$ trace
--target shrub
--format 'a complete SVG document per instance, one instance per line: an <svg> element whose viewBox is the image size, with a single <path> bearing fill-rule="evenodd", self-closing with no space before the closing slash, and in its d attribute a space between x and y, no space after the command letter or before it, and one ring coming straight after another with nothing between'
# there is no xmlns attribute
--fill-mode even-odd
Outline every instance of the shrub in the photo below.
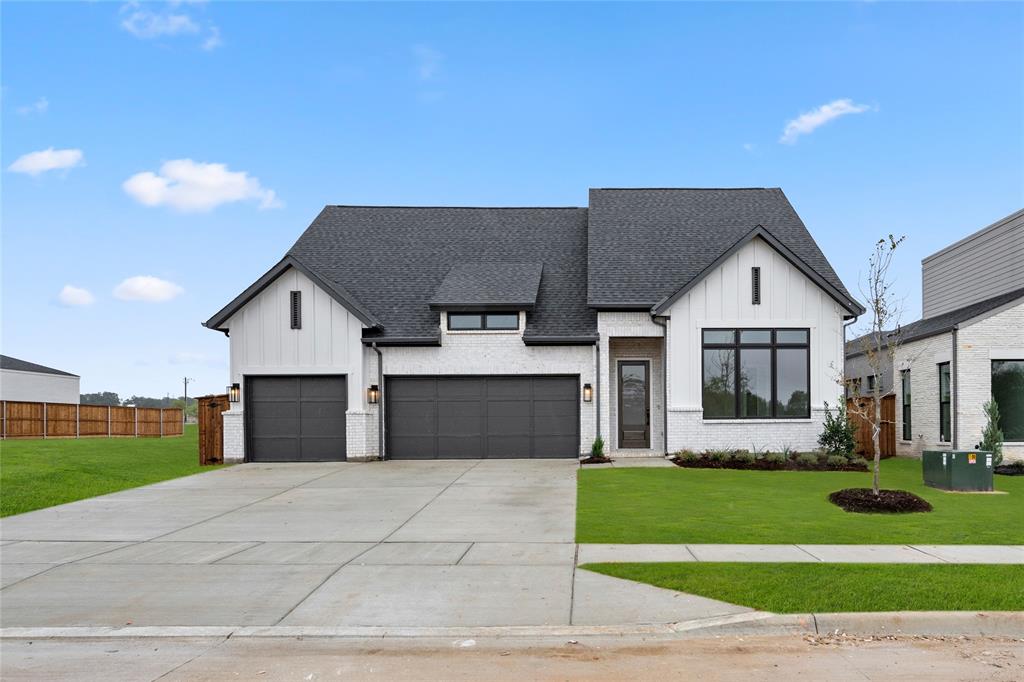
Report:
<svg viewBox="0 0 1024 682"><path fill-rule="evenodd" d="M733 453L729 450L713 449L706 452L707 459L713 462L723 462L730 458Z"/></svg>
<svg viewBox="0 0 1024 682"><path fill-rule="evenodd" d="M763 461L767 464L774 467L783 467L789 458L785 454L778 452L768 452L763 456Z"/></svg>
<svg viewBox="0 0 1024 682"><path fill-rule="evenodd" d="M604 443L603 439L599 434L594 440L592 444L591 452L591 456L596 458L600 458L604 457Z"/></svg>
<svg viewBox="0 0 1024 682"><path fill-rule="evenodd" d="M817 454L813 453L801 453L796 456L796 461L801 467L816 468L819 464L819 458Z"/></svg>
<svg viewBox="0 0 1024 682"><path fill-rule="evenodd" d="M982 437L982 441L977 445L977 449L993 452L993 466L999 466L1002 462L1003 458L1002 451L1002 443L1004 439L1004 435L998 425L1000 417L999 409L998 405L994 399L991 399L983 405L983 411L986 417L986 425L983 431Z"/></svg>
<svg viewBox="0 0 1024 682"><path fill-rule="evenodd" d="M732 453L731 462L744 465L750 465L754 463L756 459L755 455L749 452L742 450Z"/></svg>
<svg viewBox="0 0 1024 682"><path fill-rule="evenodd" d="M840 455L828 455L826 462L829 467L835 469L842 469L849 465L850 462L847 457Z"/></svg>
<svg viewBox="0 0 1024 682"><path fill-rule="evenodd" d="M702 458L700 454L689 450L683 450L676 453L676 457L679 461L688 462L694 462L698 461Z"/></svg>
<svg viewBox="0 0 1024 682"><path fill-rule="evenodd" d="M841 403L837 405L835 414L829 409L829 404L825 401L825 417L823 430L818 439L818 443L827 452L831 454L840 454L844 455L854 450L856 445L855 436L855 430L847 414L845 405Z"/></svg>
<svg viewBox="0 0 1024 682"><path fill-rule="evenodd" d="M783 456L787 459L791 459L795 457L797 453L797 451L789 445L783 445L780 451Z"/></svg>

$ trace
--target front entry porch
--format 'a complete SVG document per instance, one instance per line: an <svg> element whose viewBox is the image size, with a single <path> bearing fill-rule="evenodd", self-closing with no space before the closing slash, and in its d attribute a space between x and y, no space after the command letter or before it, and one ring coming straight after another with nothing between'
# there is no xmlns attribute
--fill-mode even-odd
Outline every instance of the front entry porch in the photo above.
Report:
<svg viewBox="0 0 1024 682"><path fill-rule="evenodd" d="M608 345L601 364L602 378L602 433L606 442L606 449L611 456L620 458L637 457L664 457L664 339L657 337L613 337L601 340Z"/></svg>

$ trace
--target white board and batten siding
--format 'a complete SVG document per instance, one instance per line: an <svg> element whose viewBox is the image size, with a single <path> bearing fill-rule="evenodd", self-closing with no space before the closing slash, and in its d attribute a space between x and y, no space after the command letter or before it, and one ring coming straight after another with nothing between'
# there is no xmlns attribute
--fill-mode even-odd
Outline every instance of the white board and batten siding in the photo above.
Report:
<svg viewBox="0 0 1024 682"><path fill-rule="evenodd" d="M363 409L365 364L363 346L361 341L363 325L361 321L298 270L288 269L231 317L227 324L229 331L232 382L243 383L244 375L347 374L348 403L350 411ZM301 291L301 329L290 329L291 291Z"/></svg>
<svg viewBox="0 0 1024 682"><path fill-rule="evenodd" d="M924 259L922 263L922 278L923 318L933 317L1004 293L1024 288L1024 208Z"/></svg>
<svg viewBox="0 0 1024 682"><path fill-rule="evenodd" d="M810 385L812 410L822 409L825 400L834 406L842 391L838 380L843 367L843 310L837 302L763 240L756 238L741 248L673 304L669 310L669 408L679 410L700 410L702 403L702 330L707 328L810 328ZM761 287L761 304L752 304L751 267L760 267Z"/></svg>

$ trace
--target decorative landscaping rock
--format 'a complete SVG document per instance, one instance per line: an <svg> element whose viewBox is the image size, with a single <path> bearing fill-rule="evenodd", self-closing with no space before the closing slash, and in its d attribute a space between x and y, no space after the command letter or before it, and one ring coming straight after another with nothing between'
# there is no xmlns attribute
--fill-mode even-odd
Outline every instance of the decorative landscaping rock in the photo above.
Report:
<svg viewBox="0 0 1024 682"><path fill-rule="evenodd" d="M828 496L829 501L848 512L863 513L904 513L927 512L933 511L930 503L922 498L908 491L894 490L880 490L878 495L874 494L873 490L869 488L850 488L833 492Z"/></svg>

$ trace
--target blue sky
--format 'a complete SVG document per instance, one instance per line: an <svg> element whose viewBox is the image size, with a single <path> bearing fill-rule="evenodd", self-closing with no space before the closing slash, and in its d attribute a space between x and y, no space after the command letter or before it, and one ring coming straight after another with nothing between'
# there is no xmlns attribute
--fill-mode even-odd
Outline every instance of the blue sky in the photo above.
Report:
<svg viewBox="0 0 1024 682"><path fill-rule="evenodd" d="M325 204L585 205L588 186L781 186L851 291L855 289L874 239L891 231L909 237L898 259L898 290L906 295L907 321L920 315L920 258L1024 205L1024 5L1017 3L529 4L7 3L2 3L2 352L79 373L83 390L176 396L186 374L198 393L222 390L227 378L227 339L199 325L277 261Z"/></svg>

